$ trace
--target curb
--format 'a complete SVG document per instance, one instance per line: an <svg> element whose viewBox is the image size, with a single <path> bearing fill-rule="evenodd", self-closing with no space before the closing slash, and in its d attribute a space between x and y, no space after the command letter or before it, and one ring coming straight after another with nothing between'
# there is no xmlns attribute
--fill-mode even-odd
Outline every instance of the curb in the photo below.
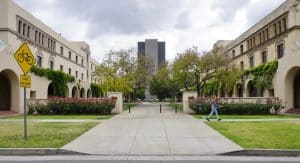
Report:
<svg viewBox="0 0 300 163"><path fill-rule="evenodd" d="M300 150L286 150L268 149L245 149L245 150L229 152L227 153L220 154L218 155L231 156L267 156L284 157L296 157L300 156Z"/></svg>
<svg viewBox="0 0 300 163"><path fill-rule="evenodd" d="M60 149L54 148L0 148L0 155L85 155L87 154L72 151Z"/></svg>

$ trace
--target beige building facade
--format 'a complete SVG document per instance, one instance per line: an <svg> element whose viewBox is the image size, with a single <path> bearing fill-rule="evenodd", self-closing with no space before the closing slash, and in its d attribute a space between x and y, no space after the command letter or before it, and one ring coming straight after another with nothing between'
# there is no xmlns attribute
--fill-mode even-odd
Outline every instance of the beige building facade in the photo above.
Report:
<svg viewBox="0 0 300 163"><path fill-rule="evenodd" d="M273 87L269 89L256 90L251 81L252 80L251 75L245 79L238 82L232 95L227 95L225 96L242 97L277 97L283 101L287 109L294 108L300 108L300 0L287 0L272 12L234 40L228 41L219 41L214 45L220 49L221 49L221 54L228 56L231 60L233 64L243 70L249 69L274 60L278 60L278 69L273 79Z"/></svg>
<svg viewBox="0 0 300 163"><path fill-rule="evenodd" d="M28 43L31 50L36 59L36 66L43 68L47 68L64 72L75 77L76 82L70 83L67 84L67 97L71 97L88 98L93 96L90 87L90 83L97 81L92 77L92 73L98 64L98 62L91 58L90 49L88 44L84 42L73 42L67 40L19 6L11 0L1 0L0 3L0 104L1 102L0 110L13 111L19 113L23 113L23 89L19 87L20 77L22 71L19 67L13 56L14 52L24 43ZM31 88L27 89L27 99L45 99L51 96L55 95L53 89L53 84L47 78L37 76L32 73L29 73L32 79Z"/></svg>

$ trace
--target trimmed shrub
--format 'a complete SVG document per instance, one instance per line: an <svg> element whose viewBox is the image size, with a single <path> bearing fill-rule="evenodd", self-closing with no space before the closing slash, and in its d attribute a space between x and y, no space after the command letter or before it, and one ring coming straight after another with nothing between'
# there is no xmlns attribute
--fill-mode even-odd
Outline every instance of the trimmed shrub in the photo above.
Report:
<svg viewBox="0 0 300 163"><path fill-rule="evenodd" d="M225 114L248 115L264 115L271 114L271 110L272 110L276 113L282 108L281 104L278 102L268 102L266 103L223 103L219 104L221 108L218 108L218 112L221 114ZM199 99L195 99L197 100L193 100L189 101L189 105L191 109L195 111L198 114L209 114L211 110L211 102L207 100Z"/></svg>
<svg viewBox="0 0 300 163"><path fill-rule="evenodd" d="M107 114L111 114L112 109L115 107L116 98L111 98L109 99L49 99L48 103L46 104L40 104L30 105L29 108L31 114L35 113L42 115L52 114L53 115L77 114L101 114L99 115Z"/></svg>

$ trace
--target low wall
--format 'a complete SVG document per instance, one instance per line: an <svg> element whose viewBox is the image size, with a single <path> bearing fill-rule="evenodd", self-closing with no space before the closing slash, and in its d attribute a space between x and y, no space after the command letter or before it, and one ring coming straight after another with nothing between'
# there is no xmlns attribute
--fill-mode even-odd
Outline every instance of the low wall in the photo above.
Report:
<svg viewBox="0 0 300 163"><path fill-rule="evenodd" d="M122 92L108 92L108 98L116 97L117 99L115 107L112 111L112 113L117 114L118 114L122 113L123 109L123 99Z"/></svg>
<svg viewBox="0 0 300 163"><path fill-rule="evenodd" d="M184 92L183 95L183 101L182 99L183 105L183 112L186 113L190 113L188 114L195 113L191 108L190 110L189 104L189 100L191 100L197 98L197 92Z"/></svg>

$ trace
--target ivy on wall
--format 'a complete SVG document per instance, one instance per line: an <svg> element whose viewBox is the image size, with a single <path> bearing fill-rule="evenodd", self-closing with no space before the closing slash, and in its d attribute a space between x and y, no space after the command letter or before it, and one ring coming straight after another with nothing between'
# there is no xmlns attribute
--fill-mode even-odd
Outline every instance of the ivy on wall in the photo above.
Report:
<svg viewBox="0 0 300 163"><path fill-rule="evenodd" d="M272 88L272 83L273 77L276 72L278 68L278 61L276 60L263 64L262 64L258 66L251 69L247 70L244 71L244 75L251 75L252 77L252 81L255 87L255 88L259 89L264 88Z"/></svg>
<svg viewBox="0 0 300 163"><path fill-rule="evenodd" d="M67 88L67 86L66 88L68 82L74 82L75 80L76 79L72 76L61 71L57 71L49 69L42 68L36 67L38 66L34 66L31 68L31 72L38 76L43 77L47 77L48 79L48 80L52 81L52 82L54 86L56 91L56 95L61 97L65 97L66 96Z"/></svg>

